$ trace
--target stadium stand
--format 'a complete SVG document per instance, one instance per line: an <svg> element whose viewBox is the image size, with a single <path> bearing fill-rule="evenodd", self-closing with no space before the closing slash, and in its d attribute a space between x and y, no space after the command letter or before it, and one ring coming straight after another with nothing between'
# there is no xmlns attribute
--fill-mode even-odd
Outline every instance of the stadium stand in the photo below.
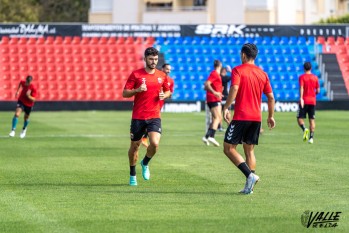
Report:
<svg viewBox="0 0 349 233"><path fill-rule="evenodd" d="M298 82L298 76L304 71L302 66L305 61L311 61L314 68L313 72L320 77L321 92L318 96L318 100L328 100L318 65L315 60L315 39L302 37L258 37L254 38L240 37L219 38L201 37L165 38L156 38L156 44L165 55L165 59L172 64L173 69L172 76L175 80L177 93L172 97L176 100L205 100L202 89L203 84L212 68L213 60L218 59L222 61L224 65L229 65L233 67L240 64L239 52L242 44L249 42L257 44L259 51L256 63L259 66L269 75L275 94L277 100L284 101L298 101L299 97Z"/></svg>
<svg viewBox="0 0 349 233"><path fill-rule="evenodd" d="M3 88L2 100L14 100L14 95L19 80L29 74L33 75L38 84L39 92L38 100L47 101L93 101L124 100L121 95L122 88L128 76L132 70L143 66L142 53L146 47L157 46L164 55L166 62L172 63L173 71L171 75L175 81L175 93L172 99L181 101L196 100L205 100L205 92L203 88L203 84L212 68L213 59L220 59L224 65L236 66L240 64L239 52L242 44L249 42L256 43L259 49L259 53L256 63L269 75L277 100L286 101L295 101L299 99L298 86L298 76L303 72L302 63L306 61L311 61L313 65L315 74L321 77L315 58L315 39L302 37L258 37L254 38L240 37L217 38L213 37L160 37L156 38L126 37L97 38L61 36L53 37L49 36L45 38L15 38L2 37L0 44L0 83ZM318 99L327 100L323 79L320 79L321 89ZM343 64L349 62L347 54L342 58ZM337 46L347 46L347 41L342 41ZM345 47L336 48L332 46L331 48L343 52ZM349 66L343 65L343 70ZM321 42L319 38L317 42ZM345 71L349 74L349 70Z"/></svg>
<svg viewBox="0 0 349 233"><path fill-rule="evenodd" d="M137 68L143 67L142 53L146 47L152 46L154 42L154 38L104 38L56 37L50 37L43 38L14 38L2 37L0 44L0 83L3 88L0 100L15 100L15 92L20 79L23 78L29 74L33 76L38 87L39 93L38 99L44 101L93 101L124 100L121 95L122 87L130 72Z"/></svg>

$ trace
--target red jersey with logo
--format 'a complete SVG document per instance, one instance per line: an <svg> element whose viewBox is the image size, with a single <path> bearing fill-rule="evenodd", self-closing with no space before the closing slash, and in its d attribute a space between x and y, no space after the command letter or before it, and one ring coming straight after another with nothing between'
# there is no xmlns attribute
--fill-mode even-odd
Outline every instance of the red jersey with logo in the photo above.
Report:
<svg viewBox="0 0 349 233"><path fill-rule="evenodd" d="M304 104L311 105L316 105L316 91L319 87L318 77L313 74L304 74L299 77L299 86L302 87L303 87L303 96Z"/></svg>
<svg viewBox="0 0 349 233"><path fill-rule="evenodd" d="M28 92L30 92L30 94L32 97L36 97L37 93L37 91L35 87L32 83L28 86L26 86L26 82L22 80L20 83L22 89L18 99L18 101L22 102L25 106L30 107L32 107L34 105L34 101L30 100L27 95Z"/></svg>
<svg viewBox="0 0 349 233"><path fill-rule="evenodd" d="M156 69L154 74L150 74L145 71L145 68L144 68L133 71L126 82L124 89L131 90L136 89L140 87L142 83L145 83L147 87L147 90L142 92L136 93L134 97L134 103L133 108L132 119L145 120L155 118L160 118L160 103L159 94L162 88L164 92L169 91L168 81L166 76L163 72Z"/></svg>
<svg viewBox="0 0 349 233"><path fill-rule="evenodd" d="M168 83L171 94L172 93L174 92L174 80L168 76L167 77ZM160 100L160 109L162 108L164 104L164 100Z"/></svg>
<svg viewBox="0 0 349 233"><path fill-rule="evenodd" d="M216 71L212 71L209 76L207 80L211 82L211 87L217 92L222 93L223 89L222 80L220 74L219 75ZM213 93L207 90L206 93L206 100L208 103L213 102L220 102L221 100L221 98L217 98Z"/></svg>
<svg viewBox="0 0 349 233"><path fill-rule="evenodd" d="M261 122L261 111L262 93L267 94L272 93L272 89L267 75L265 72L255 65L246 63L235 67L232 71L232 79L231 86L236 85L239 87L236 97L235 101L234 114L233 120L248 121L256 121Z"/></svg>

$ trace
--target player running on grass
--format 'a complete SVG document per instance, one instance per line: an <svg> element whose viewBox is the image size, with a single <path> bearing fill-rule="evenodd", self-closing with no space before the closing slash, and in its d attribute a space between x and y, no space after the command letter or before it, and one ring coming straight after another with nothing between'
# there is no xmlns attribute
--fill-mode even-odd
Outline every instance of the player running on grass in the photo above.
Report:
<svg viewBox="0 0 349 233"><path fill-rule="evenodd" d="M168 82L169 87L171 92L171 97L174 91L174 81L169 75L171 71L171 65L167 63L164 63L162 67L162 71L166 74ZM142 138L142 145L147 148L148 146L148 141L147 136L148 138L148 133L145 133ZM161 110L164 104L164 100L163 101L162 99L160 108Z"/></svg>
<svg viewBox="0 0 349 233"><path fill-rule="evenodd" d="M246 177L246 181L244 189L239 192L247 195L253 192L254 185L258 182L259 177L254 174L256 167L256 161L254 151L254 146L258 145L258 141L261 124L261 110L262 94L264 93L268 99L268 115L267 124L270 129L275 128L275 121L273 117L274 113L274 98L269 80L268 75L253 63L259 51L254 44L248 43L243 45L241 52L241 57L242 65L235 67L232 71L232 78L231 87L225 104L223 109L224 119L229 125L226 131L224 141L224 153L240 170ZM243 144L244 153L246 157L246 162L237 150L237 144ZM234 114L232 122L229 108L235 99Z"/></svg>
<svg viewBox="0 0 349 233"><path fill-rule="evenodd" d="M145 68L143 68L133 71L126 82L123 92L123 98L130 98L134 96L134 103L133 107L130 134L131 142L130 147L128 152L130 168L130 177L129 184L133 186L137 185L136 172L136 165L138 158L138 153L142 137L147 131L150 144L148 145L146 154L144 158L141 162L142 170L142 175L145 181L150 179L150 173L148 164L157 151L159 144L162 131L160 115L161 100L168 98L171 94L166 76L163 72L156 69L156 66L158 62L158 50L152 47L150 47L145 50L144 54Z"/></svg>
<svg viewBox="0 0 349 233"><path fill-rule="evenodd" d="M297 113L297 120L299 125L303 131L303 142L308 141L311 145L313 142L314 133L315 129L315 114L316 96L320 91L318 79L315 75L310 72L312 67L310 62L304 62L304 73L299 77L300 97L299 109ZM304 118L306 118L306 114L308 114L310 129L310 138L309 135L309 129L305 127L304 122Z"/></svg>
<svg viewBox="0 0 349 233"><path fill-rule="evenodd" d="M25 81L21 80L19 84L15 95L17 98L19 91L21 87L22 89L18 98L17 104L16 107L15 114L12 120L12 129L10 133L9 134L10 138L15 136L15 132L19 117L23 110L25 112L24 119L24 123L21 134L20 133L20 138L24 138L26 135L27 127L29 123L29 120L30 114L34 105L36 94L37 96L37 91L35 87L32 83L33 78L31 77L33 76L27 76Z"/></svg>
<svg viewBox="0 0 349 233"><path fill-rule="evenodd" d="M211 142L215 146L219 147L219 143L215 139L215 134L219 124L222 118L222 103L221 105L222 97L222 90L223 92L222 80L220 74L222 67L222 63L218 60L214 60L214 70L210 74L206 82L205 81L206 98L207 106L209 107L212 118L211 122L206 134L202 139L203 143L208 146Z"/></svg>

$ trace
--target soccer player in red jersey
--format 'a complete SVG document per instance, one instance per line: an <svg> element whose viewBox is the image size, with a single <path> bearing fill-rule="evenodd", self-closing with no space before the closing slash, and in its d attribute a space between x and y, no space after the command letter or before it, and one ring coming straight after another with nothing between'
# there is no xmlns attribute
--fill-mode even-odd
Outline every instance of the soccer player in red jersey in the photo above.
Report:
<svg viewBox="0 0 349 233"><path fill-rule="evenodd" d="M215 146L219 146L219 143L215 139L215 133L222 118L222 113L221 115L222 107L221 103L222 99L222 90L223 92L222 80L220 74L222 67L222 63L218 60L214 60L214 70L210 74L205 84L206 96L206 101L211 113L212 118L211 123L206 134L202 139L203 143L207 145L211 142Z"/></svg>
<svg viewBox="0 0 349 233"><path fill-rule="evenodd" d="M270 129L275 128L275 121L273 117L274 113L274 106L275 102L270 83L267 74L253 63L258 53L256 45L249 43L243 45L241 52L241 57L242 65L235 67L232 71L232 79L231 86L226 103L223 108L224 119L229 125L226 131L224 141L224 153L241 171L246 177L246 181L244 189L239 192L247 195L253 192L254 185L260 178L255 174L256 162L254 151L254 146L258 144L261 122L261 110L262 94L264 93L268 99L268 116L267 123ZM246 162L236 149L238 144L243 144L244 153L246 158ZM229 108L235 99L234 115L232 121Z"/></svg>
<svg viewBox="0 0 349 233"><path fill-rule="evenodd" d="M12 120L12 129L9 135L10 137L14 137L15 135L15 130L18 122L18 118L23 110L25 112L24 119L24 125L22 131L20 135L20 138L24 138L26 135L27 127L29 123L29 117L31 112L34 105L36 94L37 96L37 91L35 87L32 83L33 78L31 77L33 76L27 76L25 81L21 80L19 84L16 92L16 96L17 98L19 91L21 87L22 89L18 98L15 114Z"/></svg>
<svg viewBox="0 0 349 233"><path fill-rule="evenodd" d="M174 91L174 81L169 75L171 71L171 65L167 63L164 63L162 67L162 71L166 74L168 82L168 83L170 90L171 94L170 98L171 97ZM147 136L148 138L148 133L145 133L142 138L142 145L147 148L148 147L148 143ZM160 108L161 110L164 104L164 100L161 100L160 104Z"/></svg>
<svg viewBox="0 0 349 233"><path fill-rule="evenodd" d="M150 179L150 173L148 164L157 151L159 144L162 130L161 126L160 111L161 100L168 98L171 94L166 76L163 72L156 69L156 66L158 62L158 50L152 47L150 47L145 50L144 54L145 68L143 68L133 71L126 82L123 92L123 98L129 98L134 97L134 101L130 131L131 144L128 152L130 167L130 180L129 184L133 186L137 185L136 172L136 165L138 158L138 153L142 137L147 132L148 132L150 144L147 148L146 154L144 158L141 162L142 170L142 175L145 181Z"/></svg>
<svg viewBox="0 0 349 233"><path fill-rule="evenodd" d="M310 62L304 62L304 72L299 78L300 94L300 98L299 109L297 113L297 120L299 125L303 131L303 141L308 141L311 145L313 142L315 127L315 116L316 96L320 91L318 79L315 75L310 72L312 67ZM309 135L309 129L306 128L304 124L304 118L306 118L306 114L308 114L310 129L310 138Z"/></svg>

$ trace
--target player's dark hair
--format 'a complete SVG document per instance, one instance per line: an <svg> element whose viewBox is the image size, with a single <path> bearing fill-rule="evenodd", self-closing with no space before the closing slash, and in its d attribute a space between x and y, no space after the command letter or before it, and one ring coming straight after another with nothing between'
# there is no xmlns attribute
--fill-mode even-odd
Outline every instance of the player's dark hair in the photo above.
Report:
<svg viewBox="0 0 349 233"><path fill-rule="evenodd" d="M222 63L218 60L214 60L214 68L216 68L222 65Z"/></svg>
<svg viewBox="0 0 349 233"><path fill-rule="evenodd" d="M145 57L150 56L158 56L159 53L157 49L153 47L149 47L145 50L144 55Z"/></svg>
<svg viewBox="0 0 349 233"><path fill-rule="evenodd" d="M162 66L162 68L166 68L164 67L171 65L168 63L164 63Z"/></svg>
<svg viewBox="0 0 349 233"><path fill-rule="evenodd" d="M244 53L246 56L248 60L255 60L256 56L257 58L258 51L257 46L255 44L251 43L248 43L244 44L241 50L241 53Z"/></svg>
<svg viewBox="0 0 349 233"><path fill-rule="evenodd" d="M29 83L32 81L33 77L29 75L26 77L26 82Z"/></svg>
<svg viewBox="0 0 349 233"><path fill-rule="evenodd" d="M305 62L303 66L305 71L310 71L312 68L312 66L310 62Z"/></svg>

